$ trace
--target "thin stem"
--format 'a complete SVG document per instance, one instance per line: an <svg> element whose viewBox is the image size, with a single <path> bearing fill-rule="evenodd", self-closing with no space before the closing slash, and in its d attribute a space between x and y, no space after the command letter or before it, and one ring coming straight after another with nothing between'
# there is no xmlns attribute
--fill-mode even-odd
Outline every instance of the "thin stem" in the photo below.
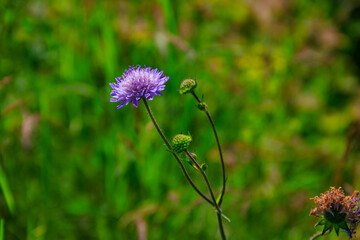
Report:
<svg viewBox="0 0 360 240"><path fill-rule="evenodd" d="M205 172L198 163L192 155L188 150L185 150L186 155L188 156L198 169L202 175L206 183L212 198L214 204L217 211L216 211L218 222L219 227L221 235L222 240L226 240L225 231L224 233L222 218L222 211L217 203L209 181Z"/></svg>
<svg viewBox="0 0 360 240"><path fill-rule="evenodd" d="M220 233L223 240L226 240L225 232L223 226L222 218L221 213L217 212L218 226L219 224Z"/></svg>
<svg viewBox="0 0 360 240"><path fill-rule="evenodd" d="M320 232L318 232L312 236L311 235L310 240L314 240L322 236L323 235L321 230ZM327 232L325 234L329 232L327 230Z"/></svg>
<svg viewBox="0 0 360 240"><path fill-rule="evenodd" d="M222 189L220 195L219 202L218 200L218 205L221 206L223 198L225 193L226 187L226 180L225 165L221 147L219 138L216 130L215 125L209 111L208 110L207 106L205 109L205 112L210 123L215 137L221 162L222 170ZM201 103L201 101L198 97L194 91L191 91L192 94L198 102L199 103Z"/></svg>
<svg viewBox="0 0 360 240"><path fill-rule="evenodd" d="M188 150L185 150L185 152L186 154L195 165L202 175L206 183L212 199L215 206L214 206L218 212L222 213L222 211L219 207L216 201L216 199L211 187L210 183L205 172L198 163L192 155Z"/></svg>
<svg viewBox="0 0 360 240"><path fill-rule="evenodd" d="M199 190L193 182L182 162L178 155L174 152L173 151L171 146L169 142L164 134L160 128L145 98L143 98L144 104L149 115L154 125L158 132L168 149L173 155L179 164L187 180L197 193L210 204L214 207L214 203Z"/></svg>
<svg viewBox="0 0 360 240"><path fill-rule="evenodd" d="M166 145L168 149L168 150L172 150L171 146L166 137L160 128L151 110L149 105L148 104L146 99L144 97L143 100L147 111L149 115L149 116L151 119L159 134Z"/></svg>

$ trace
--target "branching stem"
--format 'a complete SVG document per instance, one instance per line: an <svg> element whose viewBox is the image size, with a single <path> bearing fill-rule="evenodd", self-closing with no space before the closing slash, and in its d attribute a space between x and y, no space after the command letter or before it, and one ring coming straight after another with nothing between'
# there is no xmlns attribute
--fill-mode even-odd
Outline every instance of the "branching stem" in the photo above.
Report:
<svg viewBox="0 0 360 240"><path fill-rule="evenodd" d="M173 151L171 146L169 142L164 134L160 128L145 98L143 98L144 104L149 115L154 125L158 132L168 149L172 154L175 158L179 164L187 180L197 193L210 204L215 207L214 203L198 189L192 180L178 155L174 152Z"/></svg>
<svg viewBox="0 0 360 240"><path fill-rule="evenodd" d="M215 125L209 111L208 110L207 105L205 108L205 112L208 119L212 128L216 141L220 158L221 162L222 172L222 188L219 199L218 204L220 207L225 193L226 187L226 181L225 164L223 156L219 138L216 130ZM203 102L198 98L198 97L194 91L191 91L192 94L199 104Z"/></svg>
<svg viewBox="0 0 360 240"><path fill-rule="evenodd" d="M216 209L217 217L220 231L222 239L225 240L226 240L225 232L224 232L222 220L222 211L220 207L217 202L209 181L205 172L193 156L188 150L185 150L186 155L188 156L190 160L194 163L197 169L199 170L203 177L206 183L208 188L215 207Z"/></svg>

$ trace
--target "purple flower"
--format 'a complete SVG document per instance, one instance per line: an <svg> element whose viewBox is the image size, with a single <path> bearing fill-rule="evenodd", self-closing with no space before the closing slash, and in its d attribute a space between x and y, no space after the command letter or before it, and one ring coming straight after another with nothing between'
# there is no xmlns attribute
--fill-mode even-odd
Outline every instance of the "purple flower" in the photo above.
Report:
<svg viewBox="0 0 360 240"><path fill-rule="evenodd" d="M116 107L119 109L130 102L133 102L133 106L137 107L141 99L144 98L148 100L152 100L155 95L163 95L159 92L165 89L165 83L168 81L169 77L163 75L163 71L160 72L156 69L152 69L149 67L140 68L142 67L138 64L136 67L130 66L121 77L114 78L117 83L111 83L109 84L113 89L110 94L111 96L110 102L122 102Z"/></svg>
<svg viewBox="0 0 360 240"><path fill-rule="evenodd" d="M337 235L339 235L339 230L342 229L347 233L350 240L356 233L356 229L360 222L359 192L355 190L351 196L346 196L344 192L340 186L337 190L335 187L330 187L330 191L325 191L327 192L321 194L320 197L316 196L317 197L312 198L317 206L316 208L311 210L310 215L320 216L320 220L317 224L317 226L324 225L322 235L335 229Z"/></svg>

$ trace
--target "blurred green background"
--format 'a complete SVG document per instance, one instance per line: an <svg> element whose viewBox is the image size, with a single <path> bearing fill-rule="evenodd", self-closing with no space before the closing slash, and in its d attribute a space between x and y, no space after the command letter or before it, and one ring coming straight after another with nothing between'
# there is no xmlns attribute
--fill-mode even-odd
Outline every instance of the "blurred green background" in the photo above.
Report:
<svg viewBox="0 0 360 240"><path fill-rule="evenodd" d="M330 186L342 186L348 194L359 187L360 179L358 136L360 132L360 57L360 3L355 1L266 0L114 1L81 0L42 1L0 0L0 218L5 239L219 239L216 217L212 208L202 200L188 184L176 162L167 151L146 113L142 103L138 109L129 105L119 110L109 101L111 88L108 84L123 73L128 66L139 64L161 69L170 79L162 96L149 102L159 123L169 138L180 132L190 132L194 139L191 150L210 166L207 171L214 187L219 190L221 184L220 165L211 129L204 114L195 108L195 101L190 95L180 96L176 90L184 78L196 78L198 82L197 94L203 95L213 116L224 150L228 172L228 191L224 198L223 209L232 222L224 222L228 239L307 239L317 231L313 227L317 219L308 215L314 204L309 198L328 190ZM197 184L206 191L202 178L189 169ZM327 239L335 239L334 233Z"/></svg>

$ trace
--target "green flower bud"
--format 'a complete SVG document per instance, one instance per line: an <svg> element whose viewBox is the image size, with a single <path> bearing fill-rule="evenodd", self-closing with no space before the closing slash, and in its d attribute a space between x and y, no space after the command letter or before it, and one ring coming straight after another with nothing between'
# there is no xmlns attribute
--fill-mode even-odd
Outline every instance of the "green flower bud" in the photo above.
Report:
<svg viewBox="0 0 360 240"><path fill-rule="evenodd" d="M203 111L207 109L207 104L204 102L202 102L197 105L197 106L199 110Z"/></svg>
<svg viewBox="0 0 360 240"><path fill-rule="evenodd" d="M177 134L172 140L172 145L173 149L176 153L180 153L186 150L189 146L192 140L191 136L186 135L182 134Z"/></svg>
<svg viewBox="0 0 360 240"><path fill-rule="evenodd" d="M180 94L185 94L191 91L196 88L197 84L197 82L195 80L191 79L186 79L181 83L180 88L179 90Z"/></svg>
<svg viewBox="0 0 360 240"><path fill-rule="evenodd" d="M202 165L200 166L203 171L207 171L206 170L208 166L206 163L202 163L204 164L200 164Z"/></svg>

